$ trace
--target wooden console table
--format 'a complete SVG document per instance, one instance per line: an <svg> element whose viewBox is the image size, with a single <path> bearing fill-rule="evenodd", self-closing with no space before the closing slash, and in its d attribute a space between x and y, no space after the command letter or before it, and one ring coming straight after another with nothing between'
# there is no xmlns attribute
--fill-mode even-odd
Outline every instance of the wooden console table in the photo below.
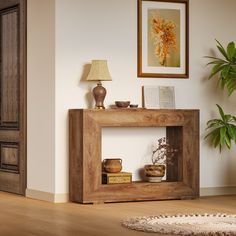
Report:
<svg viewBox="0 0 236 236"><path fill-rule="evenodd" d="M70 157L69 172L69 188L70 200L75 202L84 203L113 202L147 200L178 199L195 198L199 196L199 110L179 110L145 109L109 109L105 110L83 109L73 109L69 111L69 153ZM140 182L134 182L126 184L103 185L101 176L102 172L101 142L102 138L101 131L103 127L166 127L166 135L170 143L179 149L178 155L175 159L174 165L167 166L167 178L165 182L158 183Z"/></svg>

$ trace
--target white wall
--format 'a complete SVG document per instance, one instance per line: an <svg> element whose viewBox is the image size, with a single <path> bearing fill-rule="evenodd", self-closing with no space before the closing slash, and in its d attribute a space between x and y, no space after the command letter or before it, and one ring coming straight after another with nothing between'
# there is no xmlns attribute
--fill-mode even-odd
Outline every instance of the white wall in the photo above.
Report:
<svg viewBox="0 0 236 236"><path fill-rule="evenodd" d="M190 81L191 85L187 90L183 90L182 95L186 97L186 103L195 100L192 104L200 108L201 112L201 158L200 169L201 187L211 187L236 185L236 173L235 168L236 164L235 151L235 147L229 152L226 150L219 154L218 150L209 147L207 143L203 138L205 133L206 121L214 117L217 110L215 104L217 103L224 107L225 111L236 114L235 106L236 104L236 93L229 99L228 99L226 92L222 92L217 86L217 81L209 81L205 79L208 74L209 69L205 67L206 61L202 56L211 55L217 52L215 49L215 43L214 39L217 39L225 45L230 41L236 41L235 34L232 29L234 27L233 22L236 18L233 12L236 6L236 1L232 0L209 0L205 1L201 0L191 0L190 3ZM189 91L187 96L184 91ZM190 98L189 94L193 94Z"/></svg>
<svg viewBox="0 0 236 236"><path fill-rule="evenodd" d="M27 188L30 189L53 193L55 190L55 0L28 0L28 13L27 54L28 67L27 72L27 144Z"/></svg>
<svg viewBox="0 0 236 236"><path fill-rule="evenodd" d="M104 83L108 93L105 102L107 106L113 104L115 100L130 100L134 103L141 104L141 85L168 85L175 86L177 108L195 108L201 110L201 151L201 169L200 173L201 187L210 187L236 185L236 176L235 172L236 160L233 154L235 148L229 152L225 150L220 154L209 146L203 139L206 121L216 114L215 102L221 104L227 112L234 112L236 103L235 95L228 99L225 94L216 88L216 82L205 80L210 70L205 67L207 60L202 57L211 54L215 51L215 37L225 45L228 41L235 40L234 23L236 19L234 12L236 5L236 0L190 0L190 74L189 79L175 79L137 78L137 0L56 0L55 33L55 41L56 45L55 52L55 84L56 94L54 98L53 61L51 36L54 29L43 37L49 37L48 47L37 50L37 44L29 46L31 57L37 62L43 58L50 61L48 71L44 69L45 63L28 70L33 75L29 77L29 100L38 94L38 100L31 101L29 105L29 144L28 160L29 183L36 182L35 187L46 190L44 186L46 178L53 182L52 168L55 158L55 193L68 193L68 108L83 108L92 107L90 93L91 89L95 84L82 81L88 72L86 65L90 63L92 59L107 59L109 68L113 81ZM104 134L103 152L107 155L116 155L115 140L122 143L123 136L106 130ZM155 134L145 131L138 140L136 136L141 132L137 130L132 133L130 138L138 144L132 144L125 142L123 155L130 156L130 146L137 145L137 154L145 149L139 145L144 140L155 138ZM42 9L47 0L29 0L29 4L38 1L37 14L33 18L42 18L38 9ZM45 176L37 172L37 165L42 166L42 162L49 162L49 166L45 167ZM47 14L51 9L45 9L46 14L45 20L54 21ZM133 164L127 158L126 165L127 171ZM30 35L35 39L32 34L39 31L31 27ZM43 118L43 123L39 122L39 117ZM129 130L123 130L124 134L128 134ZM38 53L40 57L36 58L34 53ZM52 182L47 189L51 190ZM54 99L56 111L54 115ZM39 24L34 21L29 24ZM55 133L53 122L55 118ZM55 140L55 154L53 150ZM33 7L31 11L37 11ZM50 24L46 27L54 26ZM39 90L44 92L39 94Z"/></svg>
<svg viewBox="0 0 236 236"><path fill-rule="evenodd" d="M233 155L233 150L224 152L220 155L217 150L212 150L203 139L206 121L216 114L215 103L219 103L228 111L234 111L235 103L235 96L229 99L218 90L214 81L205 81L210 69L205 68L206 60L203 56L211 54L215 48L215 38L224 43L235 39L234 24L236 18L234 12L236 5L236 0L190 0L190 75L188 80L164 79L144 79L138 78L136 73L137 67L137 0L131 0L68 0L56 0L56 7L56 159L56 181L56 191L61 192L68 191L68 108L87 108L90 104L87 100L87 94L94 85L82 81L87 72L85 65L90 63L92 59L107 59L113 81L104 83L107 89L106 105L113 104L115 100L130 100L134 103L141 104L141 85L174 85L176 92L176 108L196 108L201 110L201 187L208 187L236 185L236 173L233 167L236 163L236 159ZM123 155L129 156L131 143L123 141L123 136L109 131L104 131L103 153L107 156L119 154L119 148L123 147ZM145 133L136 141L139 144L153 135ZM132 169L132 160L126 160L126 170ZM130 136L132 140L137 139L138 131ZM137 145L137 153L143 150L142 145ZM124 130L124 135L128 134L129 130ZM121 143L116 148L114 143Z"/></svg>

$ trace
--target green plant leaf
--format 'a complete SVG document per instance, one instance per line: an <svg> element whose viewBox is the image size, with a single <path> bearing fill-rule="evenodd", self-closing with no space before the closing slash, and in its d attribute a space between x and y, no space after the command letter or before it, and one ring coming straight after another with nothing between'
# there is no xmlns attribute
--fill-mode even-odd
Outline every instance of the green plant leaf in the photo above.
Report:
<svg viewBox="0 0 236 236"><path fill-rule="evenodd" d="M227 114L223 117L225 117L225 122L229 122L231 120L232 116L229 114Z"/></svg>
<svg viewBox="0 0 236 236"><path fill-rule="evenodd" d="M212 68L210 76L207 78L210 79L220 71L224 68L225 65L219 64L216 65Z"/></svg>
<svg viewBox="0 0 236 236"><path fill-rule="evenodd" d="M226 84L228 92L228 96L230 96L236 89L236 79L233 79L231 78L227 80Z"/></svg>
<svg viewBox="0 0 236 236"><path fill-rule="evenodd" d="M235 145L236 143L236 126L231 124L231 128L233 131L235 135L234 139Z"/></svg>
<svg viewBox="0 0 236 236"><path fill-rule="evenodd" d="M208 126L213 124L214 125L222 125L225 123L220 119L212 119L208 121L207 124Z"/></svg>
<svg viewBox="0 0 236 236"><path fill-rule="evenodd" d="M215 57L208 56L205 58L212 59L206 64L212 66L211 72L209 76L209 79L218 74L219 75L219 79L218 83L222 89L226 88L229 96L236 90L236 50L234 42L230 42L225 49L218 40L216 40L218 49L223 56L223 59ZM212 119L207 122L206 130L209 131L204 138L209 139L211 143L215 148L219 147L220 152L225 145L230 149L232 141L236 142L236 116L229 114L225 114L223 110L220 105L216 104L218 108L220 116L220 119Z"/></svg>
<svg viewBox="0 0 236 236"><path fill-rule="evenodd" d="M220 115L223 121L225 122L225 115L223 109L217 104L216 104L218 108Z"/></svg>
<svg viewBox="0 0 236 236"><path fill-rule="evenodd" d="M234 62L236 62L236 49L235 47L234 57L233 55Z"/></svg>
<svg viewBox="0 0 236 236"><path fill-rule="evenodd" d="M224 48L218 40L216 40L218 49L224 57L224 59L219 58L217 57L207 56L206 58L212 59L212 61L208 62L207 65L211 65L213 66L211 70L211 72L208 78L209 79L210 79L219 73L219 77L218 84L221 87L222 91L226 87L228 92L228 96L230 96L236 89L235 81L233 81L236 77L236 52L235 43L233 42L228 43L227 47L225 50Z"/></svg>
<svg viewBox="0 0 236 236"><path fill-rule="evenodd" d="M226 52L223 48L222 48L218 46L217 47L218 49L221 53L226 59L228 62L229 60L228 56Z"/></svg>
<svg viewBox="0 0 236 236"><path fill-rule="evenodd" d="M236 69L233 69L232 71L232 67L229 73L231 77L231 78L235 78L236 80Z"/></svg>
<svg viewBox="0 0 236 236"><path fill-rule="evenodd" d="M220 131L221 127L219 127L209 132L204 138L205 139L209 138L213 138L217 135L220 135Z"/></svg>
<svg viewBox="0 0 236 236"><path fill-rule="evenodd" d="M223 125L224 127L224 122L221 120L217 121L219 122L214 122L208 123L208 124L205 130L210 130L222 127Z"/></svg>
<svg viewBox="0 0 236 236"><path fill-rule="evenodd" d="M223 67L221 75L223 78L227 79L230 71L230 67L231 69L230 65L227 65L223 66Z"/></svg>
<svg viewBox="0 0 236 236"><path fill-rule="evenodd" d="M218 49L221 53L226 59L228 62L229 60L229 59L226 51L219 41L217 39L216 41L218 44L217 49L218 47Z"/></svg>
<svg viewBox="0 0 236 236"><path fill-rule="evenodd" d="M221 127L220 130L220 143L222 147L225 143L226 135L226 127Z"/></svg>
<svg viewBox="0 0 236 236"><path fill-rule="evenodd" d="M231 140L228 136L227 132L226 131L225 138L225 143L229 150L231 147Z"/></svg>
<svg viewBox="0 0 236 236"><path fill-rule="evenodd" d="M232 72L232 76L233 78L233 74L236 73L236 66L234 69L233 64L229 64L230 66L230 73L229 71L230 75ZM236 77L236 76L235 75L235 77Z"/></svg>
<svg viewBox="0 0 236 236"><path fill-rule="evenodd" d="M212 142L215 148L220 145L220 135L218 135L220 134L216 135L214 141Z"/></svg>
<svg viewBox="0 0 236 236"><path fill-rule="evenodd" d="M227 54L230 61L232 61L233 58L235 53L235 46L234 42L230 42L227 47Z"/></svg>
<svg viewBox="0 0 236 236"><path fill-rule="evenodd" d="M215 60L213 61L212 61L208 63L207 62L207 67L209 65L216 64L220 65L221 63L221 65L225 64L225 62L221 60Z"/></svg>
<svg viewBox="0 0 236 236"><path fill-rule="evenodd" d="M212 59L220 61L220 62L229 63L228 61L221 58L210 56L204 56L204 58Z"/></svg>
<svg viewBox="0 0 236 236"><path fill-rule="evenodd" d="M224 88L227 83L227 79L221 77L219 80L220 80L221 89L225 89Z"/></svg>
<svg viewBox="0 0 236 236"><path fill-rule="evenodd" d="M227 131L231 139L235 141L236 139L236 130L233 125L229 125L228 127L227 125Z"/></svg>
<svg viewBox="0 0 236 236"><path fill-rule="evenodd" d="M220 136L220 128L218 128L216 129L211 131L205 138L206 140L206 138L210 138L211 143L214 147L215 149L218 145L219 146L221 151Z"/></svg>
<svg viewBox="0 0 236 236"><path fill-rule="evenodd" d="M214 129L209 132L204 138L205 139L211 138L209 139L213 140L215 137L215 136L219 135L220 138L220 131L221 127L218 127Z"/></svg>

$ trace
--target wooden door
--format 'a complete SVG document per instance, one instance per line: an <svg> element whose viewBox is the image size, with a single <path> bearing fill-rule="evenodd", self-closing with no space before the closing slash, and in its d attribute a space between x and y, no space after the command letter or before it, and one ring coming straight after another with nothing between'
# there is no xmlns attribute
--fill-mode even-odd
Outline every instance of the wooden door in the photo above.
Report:
<svg viewBox="0 0 236 236"><path fill-rule="evenodd" d="M25 194L26 182L26 0L0 0L0 190L20 194Z"/></svg>

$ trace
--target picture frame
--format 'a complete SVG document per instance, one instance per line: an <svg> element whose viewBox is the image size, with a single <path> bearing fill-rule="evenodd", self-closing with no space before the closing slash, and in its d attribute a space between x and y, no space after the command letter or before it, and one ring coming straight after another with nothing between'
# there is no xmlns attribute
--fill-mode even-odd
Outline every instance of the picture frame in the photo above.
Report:
<svg viewBox="0 0 236 236"><path fill-rule="evenodd" d="M137 69L138 77L165 78L188 78L189 74L189 0L138 0L138 56Z"/></svg>

